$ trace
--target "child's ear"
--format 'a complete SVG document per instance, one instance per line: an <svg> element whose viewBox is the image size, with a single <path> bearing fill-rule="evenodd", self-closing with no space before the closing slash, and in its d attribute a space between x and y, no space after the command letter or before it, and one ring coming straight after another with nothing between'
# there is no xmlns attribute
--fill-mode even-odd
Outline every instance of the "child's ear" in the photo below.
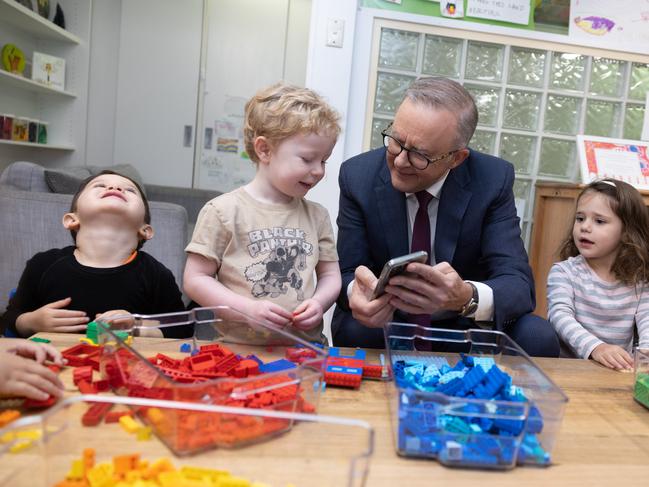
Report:
<svg viewBox="0 0 649 487"><path fill-rule="evenodd" d="M138 234L139 240L148 240L154 237L154 231L152 226L148 224L144 224L138 231Z"/></svg>
<svg viewBox="0 0 649 487"><path fill-rule="evenodd" d="M63 216L62 223L67 230L78 231L80 224L78 217L75 213L67 213Z"/></svg>
<svg viewBox="0 0 649 487"><path fill-rule="evenodd" d="M263 136L259 136L254 139L253 146L260 163L269 164L272 152L272 147L269 140Z"/></svg>

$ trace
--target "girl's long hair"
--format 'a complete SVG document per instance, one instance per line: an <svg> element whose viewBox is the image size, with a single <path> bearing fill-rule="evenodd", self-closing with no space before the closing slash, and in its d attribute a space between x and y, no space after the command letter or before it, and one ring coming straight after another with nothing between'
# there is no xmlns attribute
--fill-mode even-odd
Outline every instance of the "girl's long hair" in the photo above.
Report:
<svg viewBox="0 0 649 487"><path fill-rule="evenodd" d="M578 198L577 203L586 193L599 193L606 196L614 213L620 218L623 226L619 250L611 270L617 279L626 284L633 285L643 282L649 281L649 211L645 205L641 194L632 186L627 183L613 179L602 179L591 183L583 189ZM573 224L560 249L560 256L562 260L579 255L573 236Z"/></svg>

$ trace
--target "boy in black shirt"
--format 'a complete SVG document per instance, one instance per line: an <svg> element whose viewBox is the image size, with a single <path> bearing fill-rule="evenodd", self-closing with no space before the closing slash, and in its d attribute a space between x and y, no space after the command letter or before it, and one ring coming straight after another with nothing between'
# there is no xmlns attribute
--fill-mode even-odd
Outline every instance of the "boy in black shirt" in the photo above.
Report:
<svg viewBox="0 0 649 487"><path fill-rule="evenodd" d="M27 336L39 332L84 332L88 322L98 318L127 313L149 314L173 312L185 310L181 295L172 273L153 257L139 250L145 241L153 237L148 203L139 185L134 181L112 171L104 171L85 180L73 198L70 211L63 216L63 226L72 233L75 246L41 252L28 261L15 294L1 319L3 328L12 330L19 336ZM193 334L190 326L163 328L164 337L185 337Z"/></svg>

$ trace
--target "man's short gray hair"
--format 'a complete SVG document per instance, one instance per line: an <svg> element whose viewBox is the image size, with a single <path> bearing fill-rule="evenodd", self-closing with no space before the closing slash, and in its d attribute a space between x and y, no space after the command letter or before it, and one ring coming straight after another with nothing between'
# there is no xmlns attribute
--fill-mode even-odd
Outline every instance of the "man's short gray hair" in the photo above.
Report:
<svg viewBox="0 0 649 487"><path fill-rule="evenodd" d="M425 105L437 109L443 109L457 115L457 131L456 142L460 148L467 146L475 130L478 120L478 112L474 100L468 91L460 84L450 79L441 77L423 77L414 81L405 92L404 101L408 99L415 103Z"/></svg>

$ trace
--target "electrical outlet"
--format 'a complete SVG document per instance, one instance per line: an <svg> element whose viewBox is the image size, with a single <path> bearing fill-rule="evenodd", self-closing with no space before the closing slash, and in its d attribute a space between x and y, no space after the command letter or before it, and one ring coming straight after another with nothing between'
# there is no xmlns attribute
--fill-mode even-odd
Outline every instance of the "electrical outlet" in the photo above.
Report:
<svg viewBox="0 0 649 487"><path fill-rule="evenodd" d="M343 44L344 30L344 20L340 19L330 18L327 21L327 40L326 45L331 47L335 47L342 48Z"/></svg>

